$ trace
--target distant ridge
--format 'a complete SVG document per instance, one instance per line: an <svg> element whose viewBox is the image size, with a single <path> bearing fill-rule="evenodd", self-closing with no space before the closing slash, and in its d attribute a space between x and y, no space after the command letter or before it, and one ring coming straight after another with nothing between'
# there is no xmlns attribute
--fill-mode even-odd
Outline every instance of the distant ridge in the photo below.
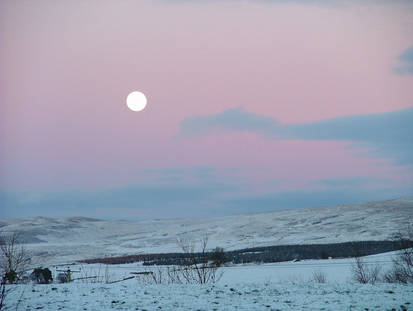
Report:
<svg viewBox="0 0 413 311"><path fill-rule="evenodd" d="M413 217L413 198L398 199L318 208L280 210L262 213L227 216L205 219L173 219L138 221L107 221L85 217L54 218L40 217L17 219L0 219L1 232L19 232L26 243L26 247L33 251L34 255L53 263L90 258L147 253L179 252L176 242L177 236L196 240L208 233L210 248L220 246L227 250L255 247L294 244L308 244L337 243L353 241L368 241L389 240L393 234L407 226Z"/></svg>

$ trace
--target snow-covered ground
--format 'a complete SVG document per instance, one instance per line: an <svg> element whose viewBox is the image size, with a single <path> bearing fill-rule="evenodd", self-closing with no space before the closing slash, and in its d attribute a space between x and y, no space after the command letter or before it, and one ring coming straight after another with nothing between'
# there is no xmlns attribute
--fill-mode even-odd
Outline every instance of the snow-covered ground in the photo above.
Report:
<svg viewBox="0 0 413 311"><path fill-rule="evenodd" d="M413 198L402 199L320 208L308 208L289 210L282 210L265 213L248 214L206 219L175 219L136 221L106 221L77 217L58 219L41 217L22 219L0 219L0 230L6 232L19 232L27 243L26 248L32 251L39 264L54 264L92 258L130 254L174 252L181 251L175 240L179 237L190 239L199 239L206 234L210 237L208 247L213 248L217 246L230 250L252 247L293 244L330 243L367 240L386 240L399 230L406 227L413 217Z"/></svg>
<svg viewBox="0 0 413 311"><path fill-rule="evenodd" d="M288 282L296 284L309 282L313 282L313 273L320 272L325 276L327 283L348 283L352 282L352 268L354 263L354 259L346 259L314 260L307 260L296 262L285 262L257 265L239 265L223 268L224 273L219 283L231 284L238 283L247 283L253 280L254 282L267 283L271 282L282 283ZM364 262L368 267L378 265L380 266L382 271L390 269L392 265L392 259L394 252L380 254L364 257Z"/></svg>
<svg viewBox="0 0 413 311"><path fill-rule="evenodd" d="M223 276L215 285L150 284L134 278L124 281L110 284L105 282L118 280L132 276L131 272L138 272L157 267L145 267L140 263L121 265L71 265L70 269L74 271L73 278L99 276L99 282L92 283L95 279L78 280L64 284L35 285L31 284L7 286L11 291L6 298L6 310L240 310L413 310L413 287L393 284L359 285L351 280L352 259L311 260L257 265L253 264L229 266L221 269ZM55 219L42 217L26 219L4 219L0 221L0 229L4 232L20 232L27 243L24 247L34 253L33 266L51 267L55 278L57 273L54 264L70 263L81 259L130 254L181 251L176 243L177 237L196 240L208 233L210 249L219 246L229 250L251 247L273 245L323 243L368 240L384 240L410 223L413 213L413 199L394 200L352 205L313 209L288 210L257 214L230 216L213 219L193 220L157 220L137 222L121 221L105 221L82 218ZM385 272L391 265L392 253L365 257L366 262L371 265L379 265ZM313 275L316 271L326 276L326 283L321 284L314 282ZM67 269L66 265L58 265L59 270Z"/></svg>
<svg viewBox="0 0 413 311"><path fill-rule="evenodd" d="M351 280L352 259L335 259L333 260L313 260L257 265L236 265L222 268L223 276L219 282L213 285L145 284L134 279L112 284L104 284L105 276L110 282L130 276L130 272L143 271L148 268L138 264L112 265L108 266L95 264L70 266L72 270L83 271L73 275L74 278L97 275L101 277L102 283L91 283L80 280L67 284L34 285L30 284L14 286L6 301L6 310L26 310L199 310L402 310L413 310L413 287L395 284L359 285ZM365 262L371 265L380 265L384 271L391 266L391 259L394 253L388 253L364 257ZM314 271L325 273L327 282L323 284L316 283L312 278Z"/></svg>
<svg viewBox="0 0 413 311"><path fill-rule="evenodd" d="M328 283L347 283L352 282L352 267L354 263L354 259L350 258L344 259L306 260L295 262L285 262L262 264L248 264L224 266L220 270L223 274L218 284L231 285L241 283L268 283L272 282L279 283L299 283L312 282L314 272L320 272L324 274ZM137 272L157 270L157 266L142 266L142 263L133 263L131 264L108 265L100 264L79 264L68 266L59 266L54 269L63 270L69 268L73 271L81 271L73 274L73 278L97 276L103 281L105 280L105 273L107 281L113 281L125 278L131 276L131 272ZM363 257L363 261L368 267L377 265L381 267L382 272L389 270L392 265L392 259L395 255L395 251ZM51 271L56 275L56 270Z"/></svg>
<svg viewBox="0 0 413 311"><path fill-rule="evenodd" d="M123 284L119 283L110 285L104 284L73 284L58 285L17 286L8 299L6 310L15 310L17 302L20 298L17 310L147 310L254 310L411 310L413 302L413 287L390 284L368 285L340 284L310 284L243 283L231 286L218 284L214 285L157 285Z"/></svg>

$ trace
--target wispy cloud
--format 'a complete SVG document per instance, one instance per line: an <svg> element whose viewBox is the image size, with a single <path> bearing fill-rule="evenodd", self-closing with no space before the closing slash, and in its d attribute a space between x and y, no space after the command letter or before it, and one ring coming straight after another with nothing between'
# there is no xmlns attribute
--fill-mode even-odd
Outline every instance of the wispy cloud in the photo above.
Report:
<svg viewBox="0 0 413 311"><path fill-rule="evenodd" d="M401 63L401 65L397 66L394 70L399 74L413 74L413 45L412 45L401 54L398 58L398 59Z"/></svg>
<svg viewBox="0 0 413 311"><path fill-rule="evenodd" d="M204 134L216 128L235 130L240 130L255 131L267 134L277 134L281 129L280 124L272 118L248 112L241 108L232 108L217 114L202 116L197 116L186 119L181 122L181 129L183 133L192 134Z"/></svg>
<svg viewBox="0 0 413 311"><path fill-rule="evenodd" d="M412 185L406 185L402 187L389 187L389 181L360 176L330 179L314 180L309 188L303 189L270 191L266 193L257 193L252 189L246 189L235 182L231 183L223 182L218 178L211 178L207 181L194 183L190 182L165 182L161 185L152 183L131 185L127 186L96 191L69 191L41 194L37 193L33 194L27 192L9 193L0 190L0 204L2 208L0 218L43 216L55 217L84 216L114 219L142 219L188 217L210 217L224 215L267 211L281 209L315 207L393 198L413 196ZM379 185L370 188L371 184Z"/></svg>
<svg viewBox="0 0 413 311"><path fill-rule="evenodd" d="M187 4L218 3L237 3L252 2L268 4L284 4L307 5L312 5L328 7L346 7L352 5L361 5L359 4L368 5L391 5L395 3L402 3L410 4L412 0L355 0L351 1L331 0L207 0L160 0L158 1L165 4Z"/></svg>
<svg viewBox="0 0 413 311"><path fill-rule="evenodd" d="M315 122L292 124L283 124L272 118L248 112L241 108L234 108L212 115L192 117L181 121L181 132L186 135L207 134L215 130L249 131L258 133L267 138L272 139L330 140L337 141L347 141L353 143L357 147L367 147L372 155L390 158L399 164L413 164L413 108L409 108L386 113L357 115L334 118Z"/></svg>
<svg viewBox="0 0 413 311"><path fill-rule="evenodd" d="M386 188L386 187L371 189L360 188L359 184L352 187L314 190L306 190L300 189L289 191L283 191L259 195L252 195L240 196L227 201L225 206L239 212L251 212L253 208L256 211L269 211L279 209L301 208L322 207L346 204L359 203L368 201L381 200L404 197L412 197L413 191L408 188Z"/></svg>
<svg viewBox="0 0 413 311"><path fill-rule="evenodd" d="M206 181L199 183L169 181L162 184L139 184L109 189L94 191L67 191L48 193L34 197L27 193L10 193L0 191L0 204L2 208L2 217L21 217L21 215L32 216L68 216L73 215L96 216L96 210L110 210L110 217L115 218L132 216L118 214L116 210L125 210L134 211L133 215L136 219L144 217L138 211L145 211L146 217L155 218L187 217L204 216L208 210L213 215L214 202L218 202L225 192L238 191L235 186L222 183L218 181Z"/></svg>

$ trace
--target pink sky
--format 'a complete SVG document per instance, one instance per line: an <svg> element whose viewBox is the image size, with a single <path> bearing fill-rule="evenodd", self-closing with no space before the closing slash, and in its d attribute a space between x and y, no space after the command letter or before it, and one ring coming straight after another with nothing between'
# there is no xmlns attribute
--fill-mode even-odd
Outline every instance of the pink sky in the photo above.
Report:
<svg viewBox="0 0 413 311"><path fill-rule="evenodd" d="M413 75L398 75L393 69L400 64L397 57L413 44L413 5L407 2L385 1L380 5L364 1L341 5L304 5L297 1L293 4L288 1L131 1L7 1L0 2L0 170L0 189L7 192L43 194L68 191L92 191L145 183L144 169L161 170L171 168L189 169L199 167L215 168L222 173L213 176L214 181L236 185L253 195L284 190L306 190L320 188L318 180L331 179L367 178L378 181L363 186L380 188L384 184L400 191L413 185L412 166L396 164L389 158L381 158L350 147L350 141L272 140L247 131L228 131L192 137L180 136L180 122L190 117L217 114L230 108L241 107L249 112L273 118L283 123L311 122L341 116L388 112L413 106ZM126 109L125 98L131 90L142 90L148 97L148 108L139 114ZM181 181L193 178L185 173ZM243 171L231 172L231 167ZM204 181L196 180L201 188Z"/></svg>

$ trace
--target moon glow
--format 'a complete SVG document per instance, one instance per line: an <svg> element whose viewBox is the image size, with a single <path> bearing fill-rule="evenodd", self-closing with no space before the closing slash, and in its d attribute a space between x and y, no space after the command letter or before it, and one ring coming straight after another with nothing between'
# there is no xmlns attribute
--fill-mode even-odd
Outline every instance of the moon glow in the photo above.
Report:
<svg viewBox="0 0 413 311"><path fill-rule="evenodd" d="M141 111L146 108L147 103L147 99L145 95L141 92L137 91L130 92L126 99L126 103L129 109L136 112Z"/></svg>

